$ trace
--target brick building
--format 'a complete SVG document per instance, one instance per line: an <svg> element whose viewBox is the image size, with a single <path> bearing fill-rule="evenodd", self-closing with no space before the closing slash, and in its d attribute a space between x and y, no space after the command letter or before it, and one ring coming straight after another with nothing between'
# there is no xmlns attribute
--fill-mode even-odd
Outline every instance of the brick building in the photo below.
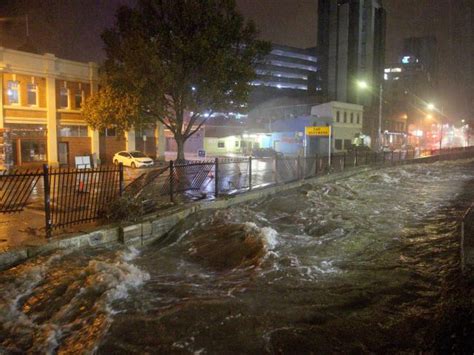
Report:
<svg viewBox="0 0 474 355"><path fill-rule="evenodd" d="M0 120L0 128L10 129L12 140L12 154L14 165L28 167L48 163L54 166L74 166L76 156L90 155L94 163L110 164L114 153L121 150L143 149L150 156L155 157L158 137L157 126L142 132L131 131L119 136L111 129L99 132L88 127L81 115L81 106L85 99L98 89L98 66L94 63L84 63L60 59L51 54L40 55L0 47Z"/></svg>

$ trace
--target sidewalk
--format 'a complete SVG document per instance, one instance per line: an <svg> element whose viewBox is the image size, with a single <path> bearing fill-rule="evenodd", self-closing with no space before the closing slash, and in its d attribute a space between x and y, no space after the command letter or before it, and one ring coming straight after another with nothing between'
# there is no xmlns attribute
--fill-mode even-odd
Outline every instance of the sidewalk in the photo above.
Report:
<svg viewBox="0 0 474 355"><path fill-rule="evenodd" d="M0 214L0 253L15 249L21 247L30 247L43 245L49 243L45 233L45 216L43 211L36 205L30 205L23 211L19 213L5 214ZM66 237L76 233L85 232L89 232L100 225L99 222L91 223L72 226L66 229L58 229L53 232L53 237Z"/></svg>
<svg viewBox="0 0 474 355"><path fill-rule="evenodd" d="M43 212L27 208L23 212L5 215L4 214L0 215L0 251L4 251L14 247L31 243L38 243L45 239L44 233L45 219Z"/></svg>
<svg viewBox="0 0 474 355"><path fill-rule="evenodd" d="M47 242L45 235L44 191L43 184L43 179L39 179L28 200L28 204L24 210L20 212L4 214L0 214L0 252L21 246L29 246L42 244ZM140 169L133 169L125 167L124 170L124 184L127 185L144 173L150 170L146 168ZM53 234L66 234L75 233L88 230L92 226L97 226L97 223L84 224L78 225L65 229L55 230Z"/></svg>

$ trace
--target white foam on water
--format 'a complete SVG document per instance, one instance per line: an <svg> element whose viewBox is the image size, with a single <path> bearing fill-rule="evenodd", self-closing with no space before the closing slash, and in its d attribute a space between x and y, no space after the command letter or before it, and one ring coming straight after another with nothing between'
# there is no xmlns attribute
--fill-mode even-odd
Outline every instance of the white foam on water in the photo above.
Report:
<svg viewBox="0 0 474 355"><path fill-rule="evenodd" d="M277 231L270 227L265 227L261 229L261 233L262 233L265 239L267 247L267 250L274 250L277 245L279 244L277 236L279 236L278 235Z"/></svg>
<svg viewBox="0 0 474 355"><path fill-rule="evenodd" d="M83 341L89 331L88 320L98 318L102 313L106 318L106 323L95 341L99 340L112 321L111 317L115 312L112 305L115 300L126 298L131 290L137 288L150 278L149 274L128 262L134 259L141 253L133 247L123 252L117 252L111 260L90 260L86 266L72 266L71 272L77 272L77 277L73 283L68 284L68 288L76 291L72 298L51 314L48 319L42 323L37 323L37 312L24 313L21 303L24 298L35 297L35 293L47 287L44 282L50 283L55 282L54 275L51 282L48 278L62 268L61 264L53 266L53 262L57 261L70 252L60 252L45 260L40 258L33 266L26 264L20 266L18 278L2 289L0 293L0 320L6 329L11 329L14 334L18 333L22 338L34 337L35 342L30 349L22 349L28 351L52 354L61 349L62 344L67 344L65 337L71 337L72 343ZM84 324L85 328L76 329L79 323ZM84 312L78 311L88 304ZM45 299L40 301L46 304L49 300ZM53 298L50 302L57 302Z"/></svg>
<svg viewBox="0 0 474 355"><path fill-rule="evenodd" d="M52 325L52 328L49 332L48 336L46 340L47 345L45 350L47 355L48 354L55 354L57 347L58 349L60 338L61 340L62 332L57 326Z"/></svg>
<svg viewBox="0 0 474 355"><path fill-rule="evenodd" d="M135 247L131 246L132 247L128 247L128 250L122 254L122 256L123 260L128 262L133 260L140 255L141 252L137 249Z"/></svg>
<svg viewBox="0 0 474 355"><path fill-rule="evenodd" d="M138 250L133 250L122 255L123 261L118 261L114 263L106 262L95 260L90 260L88 268L91 272L88 282L94 288L102 290L105 298L105 308L110 316L117 313L112 306L113 301L127 298L130 290L140 287L146 281L150 280L150 275L136 266L127 262L128 258L135 257L139 254Z"/></svg>
<svg viewBox="0 0 474 355"><path fill-rule="evenodd" d="M51 264L59 260L64 256L70 253L69 251L59 251L45 260L36 265L31 266L25 265L24 269L21 274L21 278L17 279L14 284L10 283L7 288L4 288L1 293L0 298L6 301L12 300L9 304L9 311L5 313L1 312L1 317L3 322L8 322L13 319L25 325L32 325L31 320L18 309L19 300L31 293L34 288L44 279L47 271Z"/></svg>
<svg viewBox="0 0 474 355"><path fill-rule="evenodd" d="M274 250L277 245L279 244L278 239L278 232L272 228L270 227L265 227L261 228L256 225L255 223L251 222L247 222L244 224L246 229L257 231L261 237L262 237L265 243L267 251L272 250Z"/></svg>
<svg viewBox="0 0 474 355"><path fill-rule="evenodd" d="M319 200L320 198L319 193L313 190L311 190L306 193L306 197L312 200Z"/></svg>

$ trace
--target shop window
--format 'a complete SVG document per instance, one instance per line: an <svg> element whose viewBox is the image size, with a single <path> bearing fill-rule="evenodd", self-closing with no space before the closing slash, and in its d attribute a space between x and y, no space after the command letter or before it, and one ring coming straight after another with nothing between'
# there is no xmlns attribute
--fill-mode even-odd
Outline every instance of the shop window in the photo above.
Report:
<svg viewBox="0 0 474 355"><path fill-rule="evenodd" d="M350 139L345 139L344 142L344 149L346 149L346 150L350 148L352 145L352 143Z"/></svg>
<svg viewBox="0 0 474 355"><path fill-rule="evenodd" d="M19 96L19 82L17 81L8 81L7 88L7 92L8 104L13 105L18 105L20 101Z"/></svg>
<svg viewBox="0 0 474 355"><path fill-rule="evenodd" d="M336 114L336 122L340 122L340 111L337 111Z"/></svg>
<svg viewBox="0 0 474 355"><path fill-rule="evenodd" d="M155 134L155 129L153 128L146 128L142 129L139 129L135 130L135 137L138 138L143 138L143 136L149 137L153 138Z"/></svg>
<svg viewBox="0 0 474 355"><path fill-rule="evenodd" d="M21 158L22 162L42 162L47 161L46 148L46 141L39 141L21 140Z"/></svg>
<svg viewBox="0 0 474 355"><path fill-rule="evenodd" d="M69 108L69 90L66 88L62 87L61 89L60 87L60 107L63 108Z"/></svg>
<svg viewBox="0 0 474 355"><path fill-rule="evenodd" d="M350 123L353 124L354 122L354 115L351 111L350 116Z"/></svg>
<svg viewBox="0 0 474 355"><path fill-rule="evenodd" d="M88 137L88 131L87 126L71 125L63 125L59 127L59 136L64 137Z"/></svg>
<svg viewBox="0 0 474 355"><path fill-rule="evenodd" d="M218 141L218 145L217 143L218 148L225 148L225 142L223 141Z"/></svg>
<svg viewBox="0 0 474 355"><path fill-rule="evenodd" d="M356 118L357 125L358 124L360 124L360 117L359 113L357 113Z"/></svg>
<svg viewBox="0 0 474 355"><path fill-rule="evenodd" d="M83 96L84 92L81 90L77 90L75 94L75 108L77 109L81 109L82 107L83 100Z"/></svg>
<svg viewBox="0 0 474 355"><path fill-rule="evenodd" d="M117 133L115 128L106 128L104 132L104 135L107 137L116 137Z"/></svg>
<svg viewBox="0 0 474 355"><path fill-rule="evenodd" d="M335 142L335 149L338 150L342 150L342 140L340 139L336 139Z"/></svg>
<svg viewBox="0 0 474 355"><path fill-rule="evenodd" d="M343 117L344 117L343 120L344 123L347 123L347 112L344 112Z"/></svg>
<svg viewBox="0 0 474 355"><path fill-rule="evenodd" d="M37 106L38 88L38 86L37 85L33 83L29 83L28 85L27 83L27 104L30 106Z"/></svg>

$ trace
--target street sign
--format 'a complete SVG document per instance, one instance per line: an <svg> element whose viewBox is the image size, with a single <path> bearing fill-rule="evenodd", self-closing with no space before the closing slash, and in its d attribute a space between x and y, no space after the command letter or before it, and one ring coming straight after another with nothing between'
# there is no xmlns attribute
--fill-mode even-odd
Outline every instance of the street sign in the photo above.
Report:
<svg viewBox="0 0 474 355"><path fill-rule="evenodd" d="M305 134L308 136L329 136L330 134L330 127L328 126L309 126L305 127Z"/></svg>
<svg viewBox="0 0 474 355"><path fill-rule="evenodd" d="M91 167L91 163L90 156L75 156L75 165L77 169L90 169Z"/></svg>

